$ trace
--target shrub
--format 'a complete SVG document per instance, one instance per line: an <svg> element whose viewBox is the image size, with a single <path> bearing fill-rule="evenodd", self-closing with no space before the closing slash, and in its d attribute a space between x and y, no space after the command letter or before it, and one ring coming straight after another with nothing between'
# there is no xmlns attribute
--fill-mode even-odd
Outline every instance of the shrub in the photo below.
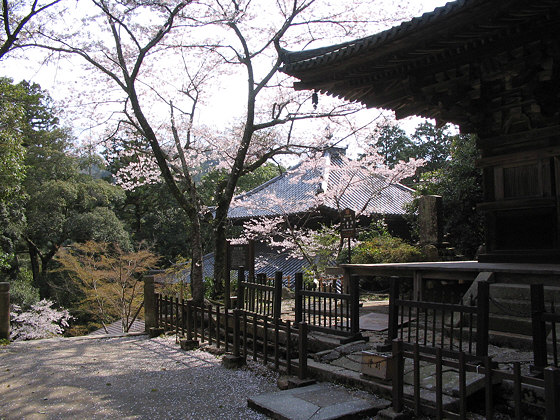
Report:
<svg viewBox="0 0 560 420"><path fill-rule="evenodd" d="M352 252L352 262L358 264L392 263L403 262L423 261L424 257L421 251L417 248L407 243L402 239L385 234L379 236L370 238L360 243Z"/></svg>
<svg viewBox="0 0 560 420"><path fill-rule="evenodd" d="M11 340L26 340L46 338L61 335L65 328L69 326L68 321L73 318L66 309L58 310L52 307L54 302L44 299L32 305L28 311L23 311L19 305L12 305L11 312Z"/></svg>
<svg viewBox="0 0 560 420"><path fill-rule="evenodd" d="M10 299L11 303L22 307L25 309L30 307L40 301L39 289L33 286L32 272L29 269L21 268L16 279L11 282L10 287Z"/></svg>

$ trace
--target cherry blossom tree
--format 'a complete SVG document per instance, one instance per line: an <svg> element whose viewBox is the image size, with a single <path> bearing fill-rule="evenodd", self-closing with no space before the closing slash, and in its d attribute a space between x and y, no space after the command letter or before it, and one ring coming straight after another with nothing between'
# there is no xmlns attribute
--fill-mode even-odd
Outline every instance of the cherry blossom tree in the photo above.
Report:
<svg viewBox="0 0 560 420"><path fill-rule="evenodd" d="M50 16L45 16L54 5L58 4L61 0L48 0L42 2L38 0L24 1L14 1L2 0L2 6L1 23L2 29L0 32L0 60L9 52L17 48L25 46L41 28L44 25L48 23Z"/></svg>
<svg viewBox="0 0 560 420"><path fill-rule="evenodd" d="M113 125L113 133L106 138L122 141L121 154L131 150L136 154L130 166L119 175L123 186L133 188L136 182L153 182L161 178L191 222L192 279L193 299L203 299L201 225L206 212L200 201L196 181L199 174L211 164L223 171L224 177L215 185L214 204L215 294L219 294L225 275L227 213L240 177L254 170L279 154L296 153L316 145L300 133L295 136L296 121L349 116L361 108L356 104L346 104L291 89L289 78L280 73L283 48L314 46L328 38L329 42L351 38L395 18L395 14L377 15L372 19L362 18L371 14L371 1L353 1L351 6L326 0L280 0L276 2L241 0L182 0L141 2L120 0L93 0L80 22L64 20L64 35L54 29L41 31L42 38L33 44L57 52L79 57L85 62L93 83L97 86L92 95L79 95L83 105L77 108L82 115L85 109L91 109L90 118ZM228 83L232 74L244 74L246 92L238 98L242 114L241 123L223 132L196 122L196 116L204 100L203 96L210 83Z"/></svg>
<svg viewBox="0 0 560 420"><path fill-rule="evenodd" d="M49 300L44 299L32 305L29 309L25 310L18 305L11 305L10 316L11 329L10 338L15 341L47 338L55 336L61 335L69 325L68 321L74 319L66 309L57 309L53 307L54 303Z"/></svg>
<svg viewBox="0 0 560 420"><path fill-rule="evenodd" d="M95 91L95 97L83 98L90 101L92 112L90 118L100 118L95 113L102 104L117 104L116 108L108 111L120 114L116 121L118 133L125 132L124 142L130 144L130 137L140 137L146 147L136 149L141 153L149 150L150 156L157 164L160 174L174 198L192 221L192 257L194 262L192 280L193 298L198 301L203 300L202 273L202 259L199 216L200 206L189 170L181 172L185 184L180 184L174 175L168 148L164 146L165 135L159 128L161 121L152 119L150 101L154 95L162 99L164 94L152 89L157 83L148 83L145 67L151 67L145 63L152 60L169 47L163 42L178 25L179 20L184 27L198 25L195 19L184 13L185 8L193 2L189 0L166 2L130 2L126 1L94 0L80 22L69 21L65 27L65 34L58 33L55 28L43 31L41 40L34 44L52 51L77 56L84 60L93 79L98 83L103 83L106 89ZM142 154L138 153L138 169L144 171L144 178L149 180L151 175L145 171ZM176 150L185 170L186 163L180 141ZM177 141L173 117L171 124L172 139ZM198 8L199 18L204 16L204 8ZM167 99L167 103L173 108L171 100Z"/></svg>

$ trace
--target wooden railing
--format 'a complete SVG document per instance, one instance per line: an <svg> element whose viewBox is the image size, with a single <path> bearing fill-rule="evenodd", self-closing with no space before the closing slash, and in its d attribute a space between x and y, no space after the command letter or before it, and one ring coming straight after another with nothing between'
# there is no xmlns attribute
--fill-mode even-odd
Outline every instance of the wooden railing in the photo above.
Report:
<svg viewBox="0 0 560 420"><path fill-rule="evenodd" d="M334 284L323 284L318 287L314 285L305 286L303 282L303 277L301 273L297 273L295 277L295 318L296 322L306 322L310 330L314 330L337 335L348 336L356 336L360 333L359 324L359 298L358 279L353 277L349 287L349 293L342 293L341 288Z"/></svg>
<svg viewBox="0 0 560 420"><path fill-rule="evenodd" d="M547 312L545 301L544 286L541 284L531 284L531 310L533 339L534 367L536 371L542 371L547 366L551 364L556 367L559 367L558 353L557 326L560 322L560 313L556 312L554 301L551 301ZM550 346L552 354L551 361L548 356L548 349ZM546 339L548 335L551 339Z"/></svg>
<svg viewBox="0 0 560 420"><path fill-rule="evenodd" d="M256 361L260 360L265 365L271 365L276 369L284 369L288 374L295 373L302 379L307 376L307 324L303 322L296 325L292 322L237 309L228 312L222 305L197 305L190 301L179 300L158 294L155 295L158 326L166 331L173 331L190 342L204 342L232 353L234 357L240 357L245 359L250 356ZM298 361L293 363L296 356Z"/></svg>
<svg viewBox="0 0 560 420"><path fill-rule="evenodd" d="M280 319L281 313L282 289L282 281L283 277L281 272L276 272L274 279L270 279L264 274L257 274L255 279L244 279L244 269L238 270L238 285L237 308L253 313L266 316L270 316L276 319Z"/></svg>
<svg viewBox="0 0 560 420"><path fill-rule="evenodd" d="M485 412L481 414L488 419L494 418L495 396L493 388L495 381L510 381L513 385L513 417L520 420L526 418L537 418L556 419L560 418L560 369L553 367L545 367L543 378L522 375L519 361L513 364L513 370L507 371L495 368L490 356L476 357L462 352L458 353L457 358L445 358L441 348L434 348L432 354L424 353L426 349L417 344L404 343L400 340L394 340L392 346L393 376L392 385L393 410L399 413L406 407L414 411L416 416L429 415L438 418L466 419L469 410L467 394L467 372L475 373L483 376L485 392ZM448 408L444 408L443 399L443 372L450 369L457 370L459 407L457 411L452 411ZM435 403L430 403L421 398L420 375L421 362L424 366L430 364L435 366ZM413 363L413 395L404 396L404 368L405 358L412 359ZM524 387L530 387L534 391L540 389L545 398L539 403L533 401L530 407L523 400L523 391ZM481 404L476 404L473 411L479 408Z"/></svg>
<svg viewBox="0 0 560 420"><path fill-rule="evenodd" d="M396 339L426 347L442 349L444 355L463 351L480 356L487 356L488 346L489 314L489 284L484 281L478 282L478 291L476 299L471 298L468 305L426 301L413 299L413 286L400 279L391 279L389 310L388 345Z"/></svg>

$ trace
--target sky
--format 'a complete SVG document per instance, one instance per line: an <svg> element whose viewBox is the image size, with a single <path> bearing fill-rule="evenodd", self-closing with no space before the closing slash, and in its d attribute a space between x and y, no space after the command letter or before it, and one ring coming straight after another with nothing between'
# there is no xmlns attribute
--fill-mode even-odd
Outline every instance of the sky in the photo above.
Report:
<svg viewBox="0 0 560 420"><path fill-rule="evenodd" d="M9 57L0 63L0 75L11 77L16 82L23 80L33 81L41 85L43 89L47 90L53 99L61 104L71 102L74 96L79 95L80 87L89 76L82 71L80 67L71 62L63 60L54 60L54 64L47 66L41 65L39 58L41 53L28 50L26 60L13 59ZM219 90L209 97L208 102L212 107L212 112L201 113L205 115L212 115L211 119L202 123L220 126L231 125L235 118L239 118L239 106L230 104L227 98L239 98L245 96L243 91L246 75L240 74L238 82L233 75L231 80L221 85ZM446 0L418 0L413 3L421 9L420 13L428 12L445 4ZM62 116L63 124L75 127L82 126L75 135L86 139L81 141L87 142L88 131L92 133L92 127L85 127L83 122L78 123L74 120L68 121ZM407 131L411 132L421 120L417 118L411 118L400 123ZM364 110L361 118L365 121L372 118L379 111L373 110L369 113ZM400 2L388 0L388 4L397 7Z"/></svg>

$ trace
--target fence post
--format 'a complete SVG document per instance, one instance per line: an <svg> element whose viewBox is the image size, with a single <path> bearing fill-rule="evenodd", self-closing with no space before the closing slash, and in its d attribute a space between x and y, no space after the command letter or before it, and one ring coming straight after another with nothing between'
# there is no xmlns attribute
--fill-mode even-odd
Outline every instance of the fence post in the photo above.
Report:
<svg viewBox="0 0 560 420"><path fill-rule="evenodd" d="M481 281L478 283L477 300L477 333L476 356L488 356L488 345L489 323L489 283L486 281Z"/></svg>
<svg viewBox="0 0 560 420"><path fill-rule="evenodd" d="M180 345L183 350L191 350L198 347L199 343L196 339L196 336L193 341L193 304L192 300L187 300L185 304L186 304L186 338L180 340Z"/></svg>
<svg viewBox="0 0 560 420"><path fill-rule="evenodd" d="M281 317L281 313L282 291L282 282L283 276L282 272L278 271L275 273L274 286L274 291L273 314L273 318L278 321Z"/></svg>
<svg viewBox="0 0 560 420"><path fill-rule="evenodd" d="M240 355L240 315L241 311L236 307L233 311L233 354L226 354L222 359L222 363L224 367L229 368L238 368L245 364L245 354L243 358ZM228 339L227 334L227 315L228 313L226 309L224 312L226 333L225 341L226 345L226 352Z"/></svg>
<svg viewBox="0 0 560 420"><path fill-rule="evenodd" d="M550 366L544 369L545 407L545 416L546 420L560 419L560 369Z"/></svg>
<svg viewBox="0 0 560 420"><path fill-rule="evenodd" d="M149 332L151 327L157 328L158 324L156 308L155 292L154 285L154 280L153 276L145 275L147 276L143 276L144 282L144 312L145 328L145 332Z"/></svg>
<svg viewBox="0 0 560 420"><path fill-rule="evenodd" d="M240 309L244 309L244 287L243 283L245 280L245 274L244 272L245 268L241 266L238 270L237 287L237 308Z"/></svg>
<svg viewBox="0 0 560 420"><path fill-rule="evenodd" d="M298 341L298 353L299 357L298 370L298 378L301 380L305 379L307 375L307 339L308 327L305 322L299 322Z"/></svg>
<svg viewBox="0 0 560 420"><path fill-rule="evenodd" d="M359 317L359 278L355 276L349 276L350 306L350 324L351 332L352 336L356 337L360 334Z"/></svg>
<svg viewBox="0 0 560 420"><path fill-rule="evenodd" d="M161 323L161 303L161 294L157 293L155 295L155 310L156 318L155 320L156 328L159 328Z"/></svg>
<svg viewBox="0 0 560 420"><path fill-rule="evenodd" d="M193 319L192 302L191 300L187 300L186 322L187 326L187 340L192 340L193 336Z"/></svg>
<svg viewBox="0 0 560 420"><path fill-rule="evenodd" d="M392 372L392 398L393 410L398 413L402 412L403 408L404 373L404 359L402 351L402 341L396 339L392 341L392 357L393 361Z"/></svg>
<svg viewBox="0 0 560 420"><path fill-rule="evenodd" d="M303 317L302 318L303 307L302 303L303 295L302 297L301 292L303 285L303 273L296 273L295 276L295 323L299 325L302 321Z"/></svg>
<svg viewBox="0 0 560 420"><path fill-rule="evenodd" d="M9 291L10 287L10 283L6 282L0 282L0 339L9 339L10 335L10 295Z"/></svg>
<svg viewBox="0 0 560 420"><path fill-rule="evenodd" d="M239 314L240 310L236 308L233 312L234 319L233 326L233 353L234 357L240 357L240 323Z"/></svg>
<svg viewBox="0 0 560 420"><path fill-rule="evenodd" d="M388 324L388 335L387 339L385 343L377 346L377 351L384 351L382 352L390 351L392 347L393 340L397 339L398 335L398 306L396 302L399 297L399 278L390 278L389 301Z"/></svg>
<svg viewBox="0 0 560 420"><path fill-rule="evenodd" d="M542 315L545 311L544 296L544 288L543 284L531 284L530 288L531 296L531 313L533 338L534 370L542 372L547 363L546 325L544 321L542 321Z"/></svg>

